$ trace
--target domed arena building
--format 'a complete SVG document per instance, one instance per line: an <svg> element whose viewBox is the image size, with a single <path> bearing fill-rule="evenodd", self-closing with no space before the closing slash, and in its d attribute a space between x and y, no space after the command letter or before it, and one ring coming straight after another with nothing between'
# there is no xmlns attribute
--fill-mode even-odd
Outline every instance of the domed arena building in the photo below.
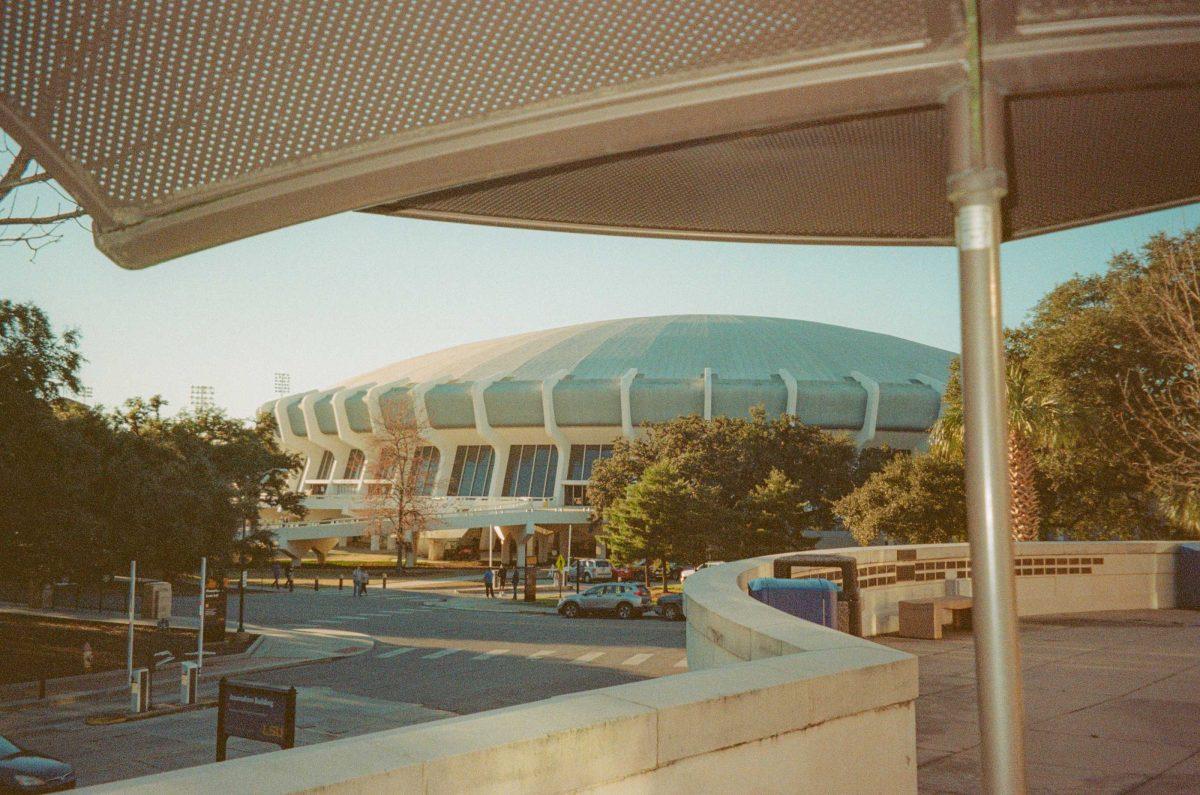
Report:
<svg viewBox="0 0 1200 795"><path fill-rule="evenodd" d="M309 513L303 523L279 528L278 535L296 555L313 548L320 555L344 539L365 533L362 513L369 488L375 435L390 401L408 400L424 430L429 476L425 481L436 516L418 543L421 554L438 560L449 545L459 553L489 561L545 562L560 551L589 556L597 550L587 527L586 488L594 462L610 455L615 439L635 436L643 426L686 415L744 417L761 405L771 418L787 412L812 425L851 436L858 445L886 445L901 449L922 448L939 411L953 353L888 335L800 320L726 315L681 315L601 321L535 332L454 347L398 362L327 388L286 396L263 407L276 416L284 448L303 455L306 463L295 485L305 492Z"/></svg>

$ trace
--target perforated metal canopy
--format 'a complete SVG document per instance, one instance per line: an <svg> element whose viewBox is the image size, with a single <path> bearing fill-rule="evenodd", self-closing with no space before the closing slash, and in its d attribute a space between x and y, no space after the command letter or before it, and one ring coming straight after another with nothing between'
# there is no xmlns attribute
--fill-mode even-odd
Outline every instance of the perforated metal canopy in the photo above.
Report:
<svg viewBox="0 0 1200 795"><path fill-rule="evenodd" d="M954 236L945 198L948 169L945 98L964 82L966 45L961 5L953 0L536 0L490 3L462 0L355 3L243 0L149 4L111 0L32 0L7 4L0 16L0 125L29 150L92 214L98 246L123 266L140 267L252 234L347 210L546 228L719 239L948 244ZM981 4L984 78L1004 96L1008 184L1004 234L1008 239L1200 198L1200 3L1195 0L995 0Z"/></svg>

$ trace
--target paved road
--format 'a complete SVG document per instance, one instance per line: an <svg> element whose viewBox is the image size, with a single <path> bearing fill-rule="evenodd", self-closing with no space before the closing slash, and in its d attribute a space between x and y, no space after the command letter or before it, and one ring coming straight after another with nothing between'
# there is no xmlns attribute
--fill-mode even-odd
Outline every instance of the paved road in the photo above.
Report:
<svg viewBox="0 0 1200 795"><path fill-rule="evenodd" d="M553 615L450 609L442 596L392 588L374 590L361 599L339 590L252 593L247 596L246 621L265 625L361 632L375 639L373 651L336 663L264 674L256 678L264 681L325 688L360 697L407 703L462 714L685 671L684 624L650 617L627 622L612 618L566 619ZM195 600L177 599L175 612L189 615L195 608ZM236 615L236 597L230 599L230 615Z"/></svg>

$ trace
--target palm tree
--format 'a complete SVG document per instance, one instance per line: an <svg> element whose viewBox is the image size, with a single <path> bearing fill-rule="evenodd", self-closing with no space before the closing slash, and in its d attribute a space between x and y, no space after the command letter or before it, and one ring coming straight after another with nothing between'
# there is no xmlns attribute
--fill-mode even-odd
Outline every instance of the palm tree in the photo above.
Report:
<svg viewBox="0 0 1200 795"><path fill-rule="evenodd" d="M1008 471L1011 495L1010 518L1013 539L1021 541L1038 540L1040 528L1040 502L1036 483L1038 468L1035 452L1038 447L1053 447L1059 445L1068 425L1065 411L1053 397L1038 392L1031 383L1025 370L1018 362L1009 361L1006 368L1008 439ZM961 399L948 401L944 411L931 432L931 447L935 453L957 457L963 454L963 412ZM948 390L952 396L961 396L957 390ZM959 378L957 368L951 380Z"/></svg>

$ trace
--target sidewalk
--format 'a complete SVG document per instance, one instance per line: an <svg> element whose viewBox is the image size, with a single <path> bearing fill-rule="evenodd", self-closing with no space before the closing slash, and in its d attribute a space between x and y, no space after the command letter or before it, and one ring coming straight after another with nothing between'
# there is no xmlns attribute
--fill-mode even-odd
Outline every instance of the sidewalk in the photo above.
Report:
<svg viewBox="0 0 1200 795"><path fill-rule="evenodd" d="M374 642L369 636L359 633L333 629L284 629L246 624L247 631L260 637L246 652L206 659L201 672L201 683L215 682L222 676L233 676L347 657L370 650ZM129 689L124 668L91 674L47 680L45 703L62 706L84 700L111 700L114 696L122 706L127 703ZM126 625L127 618L97 615L94 611L36 610L20 606L0 604L0 611L47 617ZM37 702L38 682L0 685L0 712ZM160 688L164 699L177 700L181 667L178 660L155 671L152 695L158 700ZM174 616L172 627L197 629L199 618ZM154 627L155 621L135 619L135 626ZM236 631L236 623L227 622L227 632Z"/></svg>
<svg viewBox="0 0 1200 795"><path fill-rule="evenodd" d="M429 607L466 611L548 615L553 615L557 613L556 608L549 606L526 603L522 599L512 600L510 591L508 596L491 599L467 596L446 596L441 601L425 603Z"/></svg>

